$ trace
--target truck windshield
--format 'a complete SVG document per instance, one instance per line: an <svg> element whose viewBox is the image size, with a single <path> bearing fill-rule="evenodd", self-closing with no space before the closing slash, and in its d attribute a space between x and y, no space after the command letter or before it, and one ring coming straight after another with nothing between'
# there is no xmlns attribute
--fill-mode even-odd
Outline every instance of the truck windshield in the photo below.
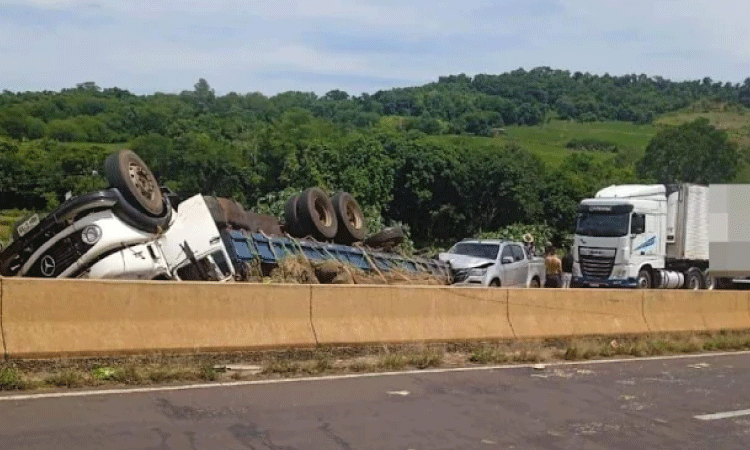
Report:
<svg viewBox="0 0 750 450"><path fill-rule="evenodd" d="M499 244L471 243L458 243L451 249L450 253L455 254L494 260L496 259L499 251Z"/></svg>
<svg viewBox="0 0 750 450"><path fill-rule="evenodd" d="M596 213L587 212L579 214L577 222L576 231L577 235L600 237L615 237L624 236L628 234L630 214Z"/></svg>

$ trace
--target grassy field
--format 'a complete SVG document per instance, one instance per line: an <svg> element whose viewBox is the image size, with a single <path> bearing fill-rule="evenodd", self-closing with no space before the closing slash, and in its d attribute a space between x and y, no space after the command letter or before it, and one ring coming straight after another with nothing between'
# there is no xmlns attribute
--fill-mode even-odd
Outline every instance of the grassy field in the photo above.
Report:
<svg viewBox="0 0 750 450"><path fill-rule="evenodd" d="M435 142L449 142L459 146L502 149L507 144L514 143L538 155L544 163L551 167L559 165L566 156L577 151L565 147L571 139L594 139L611 143L617 146L618 152L628 154L626 160L635 161L641 157L651 138L663 127L674 126L694 120L700 117L706 117L714 126L727 132L731 140L737 142L742 156L740 171L734 182L750 183L750 110L737 106L730 106L719 104L712 104L704 107L693 106L682 111L666 114L656 119L653 124L641 125L624 122L605 122L583 123L555 120L540 126L509 126L504 129L504 133L494 137L485 137L462 135L441 135L428 137ZM608 159L614 157L612 152L586 151L597 158Z"/></svg>
<svg viewBox="0 0 750 450"><path fill-rule="evenodd" d="M654 136L658 128L653 125L638 125L622 122L607 122L583 123L555 120L543 125L531 127L525 126L510 126L505 128L505 133L494 137L456 136L434 136L430 139L449 142L459 145L463 144L473 146L501 148L510 143L514 143L536 154L548 165L554 167L560 164L565 157L576 151L564 147L572 139L594 139L611 142L617 146L620 152L626 152L640 158L649 140ZM612 158L613 153L592 151L588 152L598 158Z"/></svg>
<svg viewBox="0 0 750 450"><path fill-rule="evenodd" d="M738 143L742 159L742 163L735 182L744 183L750 183L750 110L737 105L728 105L724 103L704 103L693 106L683 111L666 114L658 118L655 122L658 126L673 126L692 121L702 117L707 118L712 125L727 132L731 140Z"/></svg>

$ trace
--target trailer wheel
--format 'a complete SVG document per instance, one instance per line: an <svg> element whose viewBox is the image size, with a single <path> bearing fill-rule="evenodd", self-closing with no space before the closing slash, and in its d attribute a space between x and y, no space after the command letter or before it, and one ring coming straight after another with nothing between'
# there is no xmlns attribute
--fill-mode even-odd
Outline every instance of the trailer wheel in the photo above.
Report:
<svg viewBox="0 0 750 450"><path fill-rule="evenodd" d="M317 237L326 240L335 238L338 228L338 223L335 211L331 202L327 195L320 188L309 188L301 193L297 201L297 207L296 209L299 222L302 226L307 228Z"/></svg>
<svg viewBox="0 0 750 450"><path fill-rule="evenodd" d="M637 282L637 288L642 289L648 289L652 288L653 284L652 279L652 275L650 270L646 268L639 270Z"/></svg>
<svg viewBox="0 0 750 450"><path fill-rule="evenodd" d="M106 177L111 186L117 188L127 200L131 202L135 207L152 216L157 217L164 215L166 209L162 193L155 177L146 164L132 150L121 150L107 157L104 165Z"/></svg>
<svg viewBox="0 0 750 450"><path fill-rule="evenodd" d="M297 208L299 195L294 195L288 199L285 205L284 215L286 228L290 235L300 238L310 234L309 230L304 229L301 224L297 213Z"/></svg>
<svg viewBox="0 0 750 450"><path fill-rule="evenodd" d="M697 290L704 289L705 285L702 273L699 268L692 267L686 272L685 277L685 289Z"/></svg>
<svg viewBox="0 0 750 450"><path fill-rule="evenodd" d="M389 227L369 237L364 241L366 245L375 248L390 249L403 242L406 236L404 230L400 227Z"/></svg>
<svg viewBox="0 0 750 450"><path fill-rule="evenodd" d="M331 198L331 202L336 213L338 221L338 230L336 236L336 242L346 245L363 240L366 232L364 215L360 207L352 195L346 192L340 192Z"/></svg>

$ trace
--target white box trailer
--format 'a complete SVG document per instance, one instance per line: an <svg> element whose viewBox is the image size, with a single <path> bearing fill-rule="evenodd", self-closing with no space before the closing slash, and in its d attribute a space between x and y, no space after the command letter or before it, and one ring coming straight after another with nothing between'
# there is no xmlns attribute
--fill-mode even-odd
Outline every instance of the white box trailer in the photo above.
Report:
<svg viewBox="0 0 750 450"><path fill-rule="evenodd" d="M708 273L709 277L709 288L729 288L736 284L750 284L750 184L715 184L710 186L709 205L709 243L710 261Z"/></svg>

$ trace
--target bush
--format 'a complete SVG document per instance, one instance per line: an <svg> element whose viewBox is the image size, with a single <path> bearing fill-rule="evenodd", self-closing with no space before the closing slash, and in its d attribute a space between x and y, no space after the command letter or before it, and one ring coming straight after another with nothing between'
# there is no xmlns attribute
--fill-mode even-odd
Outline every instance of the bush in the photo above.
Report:
<svg viewBox="0 0 750 450"><path fill-rule="evenodd" d="M619 151L619 150L616 144L608 141L592 138L573 138L566 143L564 147L574 150L598 151L615 153Z"/></svg>

